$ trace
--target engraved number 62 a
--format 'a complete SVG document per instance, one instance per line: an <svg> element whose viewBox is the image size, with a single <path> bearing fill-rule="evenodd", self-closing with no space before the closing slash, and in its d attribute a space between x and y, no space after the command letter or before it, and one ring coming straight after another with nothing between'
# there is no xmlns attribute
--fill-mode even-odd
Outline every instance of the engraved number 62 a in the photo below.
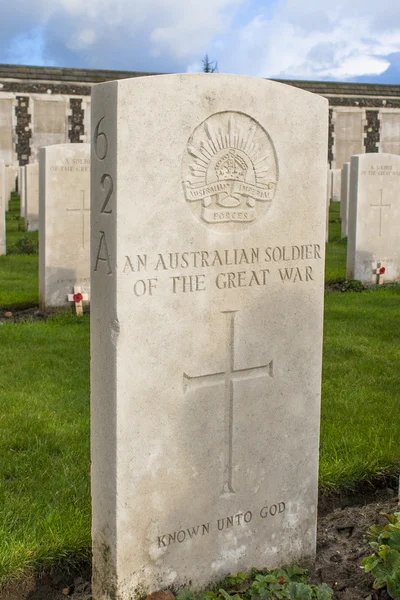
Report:
<svg viewBox="0 0 400 600"><path fill-rule="evenodd" d="M106 158L108 151L108 140L106 134L102 131L100 131L101 124L105 117L102 117L97 124L94 131L94 141L93 139L95 153L97 158L102 161ZM113 180L110 174L106 173L101 176L100 184L101 190L106 193L106 196L101 209L101 214L111 214L113 209L107 208L113 192L114 186Z"/></svg>

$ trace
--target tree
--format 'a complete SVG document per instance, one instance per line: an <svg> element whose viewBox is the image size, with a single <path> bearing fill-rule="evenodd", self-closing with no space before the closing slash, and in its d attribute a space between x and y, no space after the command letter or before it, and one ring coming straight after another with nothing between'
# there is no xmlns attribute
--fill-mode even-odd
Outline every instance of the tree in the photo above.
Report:
<svg viewBox="0 0 400 600"><path fill-rule="evenodd" d="M203 68L203 72L206 73L213 73L218 72L218 62L216 61L210 61L208 55L209 54L206 54L202 61Z"/></svg>

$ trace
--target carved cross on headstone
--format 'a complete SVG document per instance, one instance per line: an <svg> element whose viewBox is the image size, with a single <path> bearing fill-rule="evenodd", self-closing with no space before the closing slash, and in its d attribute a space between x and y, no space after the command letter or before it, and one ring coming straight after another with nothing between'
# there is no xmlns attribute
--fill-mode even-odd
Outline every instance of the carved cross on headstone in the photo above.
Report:
<svg viewBox="0 0 400 600"><path fill-rule="evenodd" d="M68 294L68 301L70 302L74 302L75 309L76 315L82 315L83 313L83 306L82 302L84 301L88 301L89 299L89 295L81 292L81 287L79 286L74 286L74 293L72 294Z"/></svg>
<svg viewBox="0 0 400 600"><path fill-rule="evenodd" d="M85 248L85 213L90 213L90 208L85 208L85 192L84 190L80 190L80 191L82 195L82 206L78 208L72 208L74 209L66 208L67 212L69 212L80 213L81 219L81 228L82 244L82 248Z"/></svg>
<svg viewBox="0 0 400 600"><path fill-rule="evenodd" d="M235 317L237 311L222 311L226 316L226 322L227 332L226 339L225 370L221 372L197 376L190 376L185 373L183 375L183 384L184 392L217 385L224 382L225 433L224 431L225 460L224 479L222 493L227 494L235 493L233 485L233 417L234 395L234 382L239 381L248 380L266 376L273 377L273 360L264 365L240 369L234 369Z"/></svg>
<svg viewBox="0 0 400 600"><path fill-rule="evenodd" d="M379 284L383 284L384 282L384 275L386 271L386 268L381 264L383 263L379 262L377 264L376 270L375 268L374 273L376 276L376 283Z"/></svg>
<svg viewBox="0 0 400 600"><path fill-rule="evenodd" d="M382 209L386 207L391 207L391 204L383 204L383 191L381 188L380 193L380 203L375 205L376 204L370 204L371 207L375 207L380 209L379 217L379 236L383 235L382 234Z"/></svg>

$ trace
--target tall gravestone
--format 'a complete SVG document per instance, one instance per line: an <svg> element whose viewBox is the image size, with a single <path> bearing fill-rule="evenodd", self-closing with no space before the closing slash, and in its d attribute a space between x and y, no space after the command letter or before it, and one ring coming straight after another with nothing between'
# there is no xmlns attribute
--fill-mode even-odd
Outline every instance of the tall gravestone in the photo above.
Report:
<svg viewBox="0 0 400 600"><path fill-rule="evenodd" d="M39 301L42 310L70 305L68 297L74 290L74 286L80 286L83 293L88 293L90 289L90 153L89 144L63 144L40 148L39 171Z"/></svg>
<svg viewBox="0 0 400 600"><path fill-rule="evenodd" d="M341 169L333 169L332 172L332 185L331 198L332 202L340 202L341 186L341 173L342 173Z"/></svg>
<svg viewBox="0 0 400 600"><path fill-rule="evenodd" d="M11 193L16 191L16 181L18 173L18 167L12 166L6 166L6 193L7 211L9 208L9 204L11 197Z"/></svg>
<svg viewBox="0 0 400 600"><path fill-rule="evenodd" d="M26 165L25 170L25 198L26 214L25 218L26 224L26 229L29 231L37 231L39 228L39 167L38 163L35 163Z"/></svg>
<svg viewBox="0 0 400 600"><path fill-rule="evenodd" d="M18 187L20 198L20 216L25 219L26 217L26 167L22 165L19 169L18 183ZM25 225L26 227L26 222Z"/></svg>
<svg viewBox="0 0 400 600"><path fill-rule="evenodd" d="M332 171L329 167L329 165L328 164L327 175L327 179L326 200L327 204L326 205L326 242L330 241L329 240L329 226L330 206L332 190Z"/></svg>
<svg viewBox="0 0 400 600"><path fill-rule="evenodd" d="M348 227L348 214L349 200L350 178L350 162L345 162L342 169L341 182L341 202L340 206L341 228L341 238L347 237Z"/></svg>
<svg viewBox="0 0 400 600"><path fill-rule="evenodd" d="M112 597L124 600L157 588L190 586L197 589L231 571L292 563L315 553L324 271L326 170L327 118L328 104L325 99L280 83L245 77L212 74L147 77L97 85L92 88L91 254L92 408L93 593L96 600Z"/></svg>
<svg viewBox="0 0 400 600"><path fill-rule="evenodd" d="M4 161L0 159L0 255L4 255L6 252L6 227L5 214L7 209L6 194L6 174L5 165Z"/></svg>
<svg viewBox="0 0 400 600"><path fill-rule="evenodd" d="M388 154L371 153L351 157L349 216L347 258L347 278L360 280L367 283L395 282L400 280L400 156Z"/></svg>

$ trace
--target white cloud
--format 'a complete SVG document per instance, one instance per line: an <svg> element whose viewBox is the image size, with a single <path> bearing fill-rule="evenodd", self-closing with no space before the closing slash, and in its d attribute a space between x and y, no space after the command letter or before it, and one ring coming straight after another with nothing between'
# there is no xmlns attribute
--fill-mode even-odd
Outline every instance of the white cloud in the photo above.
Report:
<svg viewBox="0 0 400 600"><path fill-rule="evenodd" d="M365 0L338 0L334 3L328 0L279 0L272 15L265 16L265 12L261 11L239 31L240 45L237 53L239 72L266 77L299 78L318 78L347 79L365 75L378 75L384 72L390 64L386 55L400 51L400 15L399 0L384 0L380 4L375 1ZM387 15L384 20L382 14Z"/></svg>
<svg viewBox="0 0 400 600"><path fill-rule="evenodd" d="M379 76L392 64L390 56L400 52L400 0L316 0L196 0L60 0L14 0L14 11L1 10L1 6L10 0L0 0L0 61L58 64L68 66L168 72L201 70L201 59L207 51L212 60L218 60L220 72L233 72L265 77L316 79L353 79L364 75Z"/></svg>
<svg viewBox="0 0 400 600"><path fill-rule="evenodd" d="M81 51L85 51L84 60L91 60L114 51L116 54L131 50L131 68L134 69L135 52L141 52L150 56L168 58L173 62L188 63L197 59L214 39L228 31L236 11L246 0L179 0L84 0L38 0L34 3L29 0L18 0L24 7L25 15L31 26L37 24L43 26L45 47L50 57L52 52L57 54L56 59L63 55L63 47L68 51L66 55L79 55Z"/></svg>

